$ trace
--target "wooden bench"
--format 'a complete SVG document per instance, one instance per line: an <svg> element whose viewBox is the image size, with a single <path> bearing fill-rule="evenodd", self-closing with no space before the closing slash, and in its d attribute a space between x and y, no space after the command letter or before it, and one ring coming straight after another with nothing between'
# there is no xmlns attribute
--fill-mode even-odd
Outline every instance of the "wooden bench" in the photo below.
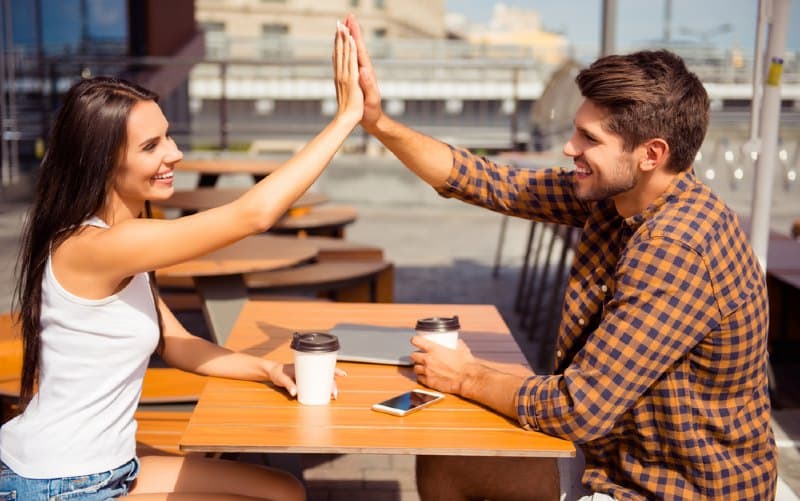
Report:
<svg viewBox="0 0 800 501"><path fill-rule="evenodd" d="M184 455L188 454L179 450L179 441L189 421L191 415L191 411L173 411L149 410L141 406L135 415L138 425L136 437L138 456L153 455Z"/></svg>

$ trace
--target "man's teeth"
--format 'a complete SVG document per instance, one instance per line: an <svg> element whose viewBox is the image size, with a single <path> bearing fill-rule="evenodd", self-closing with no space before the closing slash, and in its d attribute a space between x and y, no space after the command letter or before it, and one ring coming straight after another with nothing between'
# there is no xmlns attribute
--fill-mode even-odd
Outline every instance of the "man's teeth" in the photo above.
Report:
<svg viewBox="0 0 800 501"><path fill-rule="evenodd" d="M587 175L591 174L591 170L587 168L579 166L576 166L576 172L580 174Z"/></svg>

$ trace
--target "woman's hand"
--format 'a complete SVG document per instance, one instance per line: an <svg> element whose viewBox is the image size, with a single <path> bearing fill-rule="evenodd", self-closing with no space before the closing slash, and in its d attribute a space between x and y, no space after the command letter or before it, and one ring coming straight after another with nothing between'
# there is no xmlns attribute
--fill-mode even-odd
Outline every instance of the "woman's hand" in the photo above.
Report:
<svg viewBox="0 0 800 501"><path fill-rule="evenodd" d="M294 364L285 364L269 361L265 361L268 365L267 371L271 382L277 386L285 388L292 397L297 396L297 390L295 382L295 371ZM335 380L332 389L332 397L337 400L338 394L338 390ZM343 370L336 367L334 376L345 376L348 374Z"/></svg>
<svg viewBox="0 0 800 501"><path fill-rule="evenodd" d="M374 70L360 27L353 14L349 14L344 23L350 34L355 41L356 45L360 79L359 82L364 95L364 109L361 124L370 134L383 115L381 100L381 96Z"/></svg>
<svg viewBox="0 0 800 501"><path fill-rule="evenodd" d="M335 38L333 57L334 79L338 105L338 115L351 119L358 123L361 119L364 111L364 96L358 81L359 70L356 44L347 27L337 21L337 30Z"/></svg>
<svg viewBox="0 0 800 501"><path fill-rule="evenodd" d="M275 385L286 389L291 396L296 396L297 390L295 382L294 367L292 364L286 364L270 361L264 361L266 365L266 371L270 382L271 382Z"/></svg>

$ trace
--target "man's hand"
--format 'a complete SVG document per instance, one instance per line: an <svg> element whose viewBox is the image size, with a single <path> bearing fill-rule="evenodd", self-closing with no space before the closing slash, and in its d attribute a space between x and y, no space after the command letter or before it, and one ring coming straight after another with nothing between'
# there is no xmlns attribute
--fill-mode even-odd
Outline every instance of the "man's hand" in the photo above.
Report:
<svg viewBox="0 0 800 501"><path fill-rule="evenodd" d="M410 342L421 350L413 353L411 357L414 364L414 370L420 383L437 390L460 395L471 364L477 365L472 353L463 341L459 339L457 348L453 350L428 340L420 336L414 336Z"/></svg>
<svg viewBox="0 0 800 501"><path fill-rule="evenodd" d="M374 131L376 124L383 114L380 92L370 57L367 51L363 35L357 22L353 14L347 16L344 24L348 29L356 44L359 67L359 83L364 95L364 111L361 124L364 129L371 133Z"/></svg>

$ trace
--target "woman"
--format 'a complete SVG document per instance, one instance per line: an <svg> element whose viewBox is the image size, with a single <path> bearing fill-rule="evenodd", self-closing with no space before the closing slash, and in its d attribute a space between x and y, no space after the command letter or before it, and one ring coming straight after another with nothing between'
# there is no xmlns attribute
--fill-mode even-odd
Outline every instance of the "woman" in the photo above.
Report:
<svg viewBox="0 0 800 501"><path fill-rule="evenodd" d="M22 248L17 292L24 346L21 401L24 412L0 428L0 500L16 493L16 499L110 499L127 495L139 499L304 499L303 486L287 473L251 465L201 458L151 457L135 458L136 409L149 356L154 349L173 367L205 375L270 382L296 394L291 367L222 348L188 333L152 289L147 272L199 256L269 228L316 179L360 119L363 111L363 96L359 88L355 45L345 28L337 28L333 58L339 112L326 128L292 159L233 203L175 220L140 219L146 200L165 200L173 194L173 168L183 157L168 133L168 124L151 92L126 82L109 78L94 78L77 83L68 93L53 130Z"/></svg>

